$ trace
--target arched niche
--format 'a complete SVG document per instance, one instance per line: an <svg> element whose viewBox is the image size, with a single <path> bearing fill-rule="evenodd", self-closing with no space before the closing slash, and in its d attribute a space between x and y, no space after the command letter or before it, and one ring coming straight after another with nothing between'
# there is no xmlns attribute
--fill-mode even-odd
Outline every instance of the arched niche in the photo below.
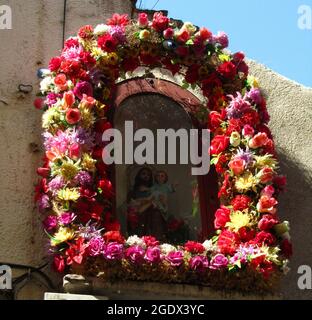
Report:
<svg viewBox="0 0 312 320"><path fill-rule="evenodd" d="M157 129L172 129L177 130L183 128L187 130L194 128L199 128L198 122L190 115L200 104L198 98L188 91L173 83L158 79L132 79L118 84L115 102L115 112L113 116L114 128L122 132L124 144L124 127L125 121L134 121L134 131L143 128L147 128L153 131L155 138ZM183 219L186 227L182 227L181 232L185 232L190 240L200 240L213 231L213 215L218 206L217 195L217 179L213 170L204 176L192 176L190 163L186 165L180 164L172 165L168 164L160 165L156 163L156 139L155 142L155 164L146 166L153 172L154 179L157 171L165 171L168 175L168 184L174 186L175 191L168 195L168 211L166 222L172 228L170 221ZM126 217L129 206L129 193L133 188L136 173L146 165L134 165L124 164L115 166L115 202L114 206L117 216L121 223L123 232L131 231ZM177 148L177 159L179 159L179 148ZM140 143L134 143L134 148ZM152 222L157 223L157 220Z"/></svg>

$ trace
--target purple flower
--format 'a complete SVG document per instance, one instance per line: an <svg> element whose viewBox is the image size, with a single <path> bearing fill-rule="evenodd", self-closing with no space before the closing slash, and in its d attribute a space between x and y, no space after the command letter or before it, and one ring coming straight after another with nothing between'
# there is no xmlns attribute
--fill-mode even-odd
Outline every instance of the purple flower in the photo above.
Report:
<svg viewBox="0 0 312 320"><path fill-rule="evenodd" d="M58 223L58 221L57 216L48 216L48 218L47 216L43 222L43 224L44 228L48 231L51 231L55 229L57 227Z"/></svg>
<svg viewBox="0 0 312 320"><path fill-rule="evenodd" d="M93 257L97 256L101 254L105 246L105 245L104 241L102 237L95 237L90 240L88 244L88 251L89 255Z"/></svg>
<svg viewBox="0 0 312 320"><path fill-rule="evenodd" d="M50 203L49 199L50 200L48 195L44 194L42 194L39 199L37 203L39 212L43 213L46 209L50 208Z"/></svg>
<svg viewBox="0 0 312 320"><path fill-rule="evenodd" d="M240 118L245 112L250 110L252 108L251 107L250 103L246 100L242 96L238 91L236 97L232 96L234 95L230 95L228 96L232 99L231 100L228 107L226 109L228 119L235 118Z"/></svg>
<svg viewBox="0 0 312 320"><path fill-rule="evenodd" d="M109 32L111 36L117 40L120 44L124 43L126 39L125 34L122 28L123 27L117 26L112 26Z"/></svg>
<svg viewBox="0 0 312 320"><path fill-rule="evenodd" d="M53 93L49 93L46 97L45 101L45 105L46 103L49 107L55 104L56 103L58 98L61 98L61 95L59 94Z"/></svg>
<svg viewBox="0 0 312 320"><path fill-rule="evenodd" d="M246 98L247 98L253 101L254 103L258 105L262 103L263 99L261 92L258 88L253 88L246 94Z"/></svg>
<svg viewBox="0 0 312 320"><path fill-rule="evenodd" d="M157 263L161 261L161 251L159 247L149 247L146 251L145 256L145 260L151 263Z"/></svg>
<svg viewBox="0 0 312 320"><path fill-rule="evenodd" d="M71 223L76 217L74 213L70 212L64 212L64 214L63 212L59 218L59 222L63 225L67 225Z"/></svg>
<svg viewBox="0 0 312 320"><path fill-rule="evenodd" d="M235 156L235 160L236 160L240 159L245 161L245 165L248 166L254 159L254 157L252 153L248 148L244 151L244 150L240 148Z"/></svg>
<svg viewBox="0 0 312 320"><path fill-rule="evenodd" d="M214 269L214 270L223 268L227 267L228 263L229 262L227 257L226 257L222 254L218 254L211 260L210 265L210 269Z"/></svg>
<svg viewBox="0 0 312 320"><path fill-rule="evenodd" d="M50 191L51 191L53 195L56 195L58 191L64 187L65 185L64 179L60 176L57 176L51 180L48 184L48 187Z"/></svg>
<svg viewBox="0 0 312 320"><path fill-rule="evenodd" d="M83 98L83 94L85 94L88 96L93 96L93 90L92 86L89 82L85 81L80 81L82 82L77 83L73 91L76 97L77 97L81 100Z"/></svg>
<svg viewBox="0 0 312 320"><path fill-rule="evenodd" d="M135 245L136 246L132 246L127 249L125 254L126 258L132 262L133 263L138 264L142 262L144 257L145 252L143 248L141 246Z"/></svg>
<svg viewBox="0 0 312 320"><path fill-rule="evenodd" d="M85 187L91 184L92 182L92 176L87 172L85 171L81 171L75 176L74 181L75 183L80 185L84 187Z"/></svg>
<svg viewBox="0 0 312 320"><path fill-rule="evenodd" d="M218 32L218 34L213 36L213 40L216 44L217 43L221 45L221 48L225 48L228 47L229 43L229 41L228 37L226 33L222 31L223 32Z"/></svg>
<svg viewBox="0 0 312 320"><path fill-rule="evenodd" d="M183 260L184 256L182 251L173 251L169 253L168 253L166 257L166 260L172 265L170 266L176 267L180 266L183 262Z"/></svg>
<svg viewBox="0 0 312 320"><path fill-rule="evenodd" d="M203 272L204 271L208 268L209 264L207 257L198 255L199 256L192 257L189 262L190 268L195 271Z"/></svg>
<svg viewBox="0 0 312 320"><path fill-rule="evenodd" d="M81 145L84 145L84 147L86 150L90 150L94 145L94 134L87 130L81 127L80 127L74 131L74 139L75 143L77 143Z"/></svg>
<svg viewBox="0 0 312 320"><path fill-rule="evenodd" d="M111 260L115 260L122 259L123 253L123 245L116 242L111 242L104 246L103 250L103 254L106 259Z"/></svg>

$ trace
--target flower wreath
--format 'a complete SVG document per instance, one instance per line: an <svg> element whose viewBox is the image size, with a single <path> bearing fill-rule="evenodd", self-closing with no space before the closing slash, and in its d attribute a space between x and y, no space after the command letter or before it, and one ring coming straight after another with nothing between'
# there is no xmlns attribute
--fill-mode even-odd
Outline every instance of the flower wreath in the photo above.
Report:
<svg viewBox="0 0 312 320"><path fill-rule="evenodd" d="M228 45L228 36L222 32L214 35L206 28L197 28L189 22L179 26L161 13L155 13L151 22L146 13L140 13L137 20L129 20L127 16L115 14L106 23L95 26L86 25L79 29L78 36L67 39L60 55L51 59L48 70L41 70L41 94L45 97L35 99L35 107L44 110L42 121L45 152L44 165L37 170L41 179L36 189L35 201L44 217L44 229L49 236L54 268L61 273L79 265L85 274L100 275L109 279L117 278L205 284L217 287L246 290L271 288L272 284L286 268L288 259L291 254L288 223L279 221L277 214L277 196L285 185L285 178L277 175L278 164L271 133L267 125L269 118L265 100L254 77L248 75L248 67L241 52L232 54L225 49ZM220 182L219 197L222 204L215 214L216 236L202 243L189 241L183 245L160 244L155 238L147 235L143 237L131 236L125 239L119 231L119 224L112 214L112 201L114 197L114 189L111 181L112 171L101 160L103 145L101 138L103 132L111 126L109 115L113 107L114 95L117 80L136 70L140 65L148 69L159 67L184 75L184 89L199 87L207 102L194 114L204 126L210 129L213 137L210 149L211 161L215 166Z"/></svg>

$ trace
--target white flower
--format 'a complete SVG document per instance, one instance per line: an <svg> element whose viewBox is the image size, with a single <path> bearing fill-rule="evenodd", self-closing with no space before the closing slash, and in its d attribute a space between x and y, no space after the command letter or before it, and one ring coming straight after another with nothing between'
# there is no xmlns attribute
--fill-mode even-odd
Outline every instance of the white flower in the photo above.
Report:
<svg viewBox="0 0 312 320"><path fill-rule="evenodd" d="M144 247L145 247L145 242L140 238L136 235L135 235L128 237L128 238L126 242L126 244L130 246L137 245Z"/></svg>
<svg viewBox="0 0 312 320"><path fill-rule="evenodd" d="M168 254L170 252L178 250L175 248L177 247L172 246L174 245L166 244L167 243L160 245L161 252L164 254Z"/></svg>
<svg viewBox="0 0 312 320"><path fill-rule="evenodd" d="M46 77L40 82L40 91L43 93L48 92L50 88L53 83L53 78L50 76Z"/></svg>
<svg viewBox="0 0 312 320"><path fill-rule="evenodd" d="M94 34L97 35L101 35L108 32L110 30L110 26L104 24L100 24L96 26L94 30Z"/></svg>
<svg viewBox="0 0 312 320"><path fill-rule="evenodd" d="M207 240L201 245L203 245L206 251L215 251L216 247L213 243L212 240Z"/></svg>

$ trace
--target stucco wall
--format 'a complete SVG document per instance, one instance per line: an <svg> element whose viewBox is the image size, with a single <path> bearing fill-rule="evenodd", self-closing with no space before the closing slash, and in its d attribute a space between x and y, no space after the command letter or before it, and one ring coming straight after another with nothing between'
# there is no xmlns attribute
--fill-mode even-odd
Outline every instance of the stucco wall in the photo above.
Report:
<svg viewBox="0 0 312 320"><path fill-rule="evenodd" d="M50 58L58 53L61 48L63 35L63 16L64 0L8 0L4 2L12 8L13 16L13 30L0 30L1 55L0 60L0 101L0 138L0 263L5 262L38 265L43 261L46 254L44 247L45 240L40 227L40 218L33 205L33 187L37 179L35 173L42 155L40 151L41 141L40 112L36 112L32 105L39 84L36 74L36 69L47 65ZM288 192L280 198L280 214L291 221L295 252L292 264L293 272L285 279L284 294L286 298L312 298L312 292L302 292L297 289L297 266L303 264L312 265L312 217L310 209L312 169L312 147L310 142L312 122L312 89L305 88L282 77L251 60L250 65L253 74L259 78L261 84L268 96L269 111L272 119L270 125L274 134L280 156L282 171L288 175ZM65 37L75 33L82 24L94 24L102 22L114 12L131 13L131 1L79 0L67 0ZM17 91L19 84L31 84L34 89L28 95Z"/></svg>

